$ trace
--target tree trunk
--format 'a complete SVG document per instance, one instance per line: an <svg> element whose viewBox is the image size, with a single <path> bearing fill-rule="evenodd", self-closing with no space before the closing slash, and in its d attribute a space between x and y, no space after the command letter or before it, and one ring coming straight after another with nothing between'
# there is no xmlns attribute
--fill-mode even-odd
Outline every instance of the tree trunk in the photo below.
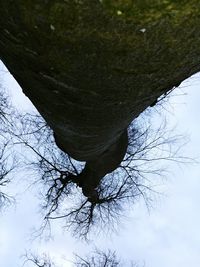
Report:
<svg viewBox="0 0 200 267"><path fill-rule="evenodd" d="M94 162L107 153L107 167L114 153L109 154L112 147L116 147L115 160L115 167L123 157L127 143L123 141L123 145L119 146L130 122L155 101L161 95L179 84L200 69L200 18L199 14L200 5L198 0L184 1L142 1L80 0L54 0L39 1L25 0L0 0L0 57L11 73L55 133L57 145L75 159L90 162L98 169ZM110 172L114 167L109 168L103 172ZM123 147L119 152L118 147Z"/></svg>

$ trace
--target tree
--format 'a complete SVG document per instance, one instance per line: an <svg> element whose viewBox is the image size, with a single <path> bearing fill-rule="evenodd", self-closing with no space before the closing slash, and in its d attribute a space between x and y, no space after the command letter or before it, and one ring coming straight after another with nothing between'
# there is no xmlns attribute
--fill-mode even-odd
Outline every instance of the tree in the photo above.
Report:
<svg viewBox="0 0 200 267"><path fill-rule="evenodd" d="M77 255L75 255L75 261L73 262L73 266L76 267L120 267L125 265L122 265L122 261L117 258L116 253L109 250L107 252L101 251L96 249L94 252L84 258ZM33 266L42 267L55 267L55 265L50 258L46 255L44 255L40 257L32 253L28 254L29 253L26 253L25 258L24 265L26 265L26 263L33 263ZM133 263L127 266L133 267L137 267L139 265Z"/></svg>
<svg viewBox="0 0 200 267"><path fill-rule="evenodd" d="M7 129L9 124L10 127L10 122L8 122L9 118L12 113L12 110L8 100L8 98L6 94L2 88L0 88L0 119L0 209L7 204L8 204L13 200L11 196L3 190L5 187L10 181L10 174L16 165L16 162L15 157L12 153L10 149L10 137L9 139ZM12 157L10 157L10 154L12 154Z"/></svg>
<svg viewBox="0 0 200 267"><path fill-rule="evenodd" d="M141 118L130 125L128 130L129 142L126 154L123 160L117 169L113 172L106 175L103 179L88 181L87 172L87 165L76 161L57 147L54 139L52 130L50 128L39 114L28 114L22 115L18 114L14 119L12 125L7 132L9 135L9 139L13 146L19 145L23 155L29 155L28 159L22 158L18 161L26 163L20 167L27 168L33 172L34 183L39 183L41 189L40 194L43 205L42 208L45 213L45 220L41 230L47 226L51 220L60 219L64 219L65 226L72 228L74 235L80 237L87 238L92 229L96 231L104 229L115 228L120 216L122 215L126 206L136 202L141 196L145 201L148 207L153 193L157 192L155 188L156 184L151 181L154 176L163 176L162 161L172 161L185 162L189 159L180 156L179 149L182 144L176 142L180 141L180 136L171 136L171 131L167 132L165 123L156 129L151 129L151 122ZM160 161L159 167L154 163ZM90 186L96 183L93 190Z"/></svg>
<svg viewBox="0 0 200 267"><path fill-rule="evenodd" d="M198 0L186 1L173 1L169 0L164 2L152 1L120 1L104 0L62 1L58 0L38 2L21 0L16 2L10 1L1 1L0 22L0 55L2 60L23 89L24 93L29 97L53 131L57 145L74 159L87 162L83 175L87 173L87 185L92 180L100 181L106 173L112 172L118 166L124 157L127 147L127 127L140 113L155 102L157 98L177 86L186 78L199 71L199 5ZM96 185L91 184L92 191Z"/></svg>
<svg viewBox="0 0 200 267"><path fill-rule="evenodd" d="M59 207L60 196L74 190L74 185L80 186L86 200L77 208L64 215L77 224L84 223L83 234L87 233L93 219L94 208L98 208L98 213L101 217L101 206L110 214L109 204L114 198L114 206L119 211L120 206L115 200L125 200L143 193L141 185L134 175L137 171L134 166L129 164L134 157L137 150L137 143L132 143L133 149L131 153L128 145L132 142L128 137L128 127L148 106L152 106L164 95L175 88L184 80L200 70L199 60L200 48L199 42L200 26L199 10L200 8L198 0L184 1L141 1L83 0L63 1L59 0L31 1L24 1L0 0L1 7L0 14L0 57L11 73L22 87L23 91L30 99L53 131L56 144L63 151L60 164L68 167L65 173L50 162L33 146L21 140L26 145L35 152L40 159L38 162L42 168L42 178L49 187L46 195L47 199L46 206L49 210L47 217ZM79 172L74 164L74 160L87 162ZM117 167L126 175L115 176L118 172ZM146 165L147 160L141 152L144 161ZM109 180L103 178L110 173ZM55 179L50 179L56 175L60 175ZM2 186L5 181L1 178ZM127 188L134 189L129 192ZM121 179L121 183L117 183Z"/></svg>
<svg viewBox="0 0 200 267"><path fill-rule="evenodd" d="M115 184L122 176L127 178L120 184L125 185L132 183L133 189L138 188L132 178L135 174L134 168L125 168L123 158L127 163L135 158L130 155L126 156L127 148L129 151L128 128L132 120L136 119L139 114L149 106L153 106L157 101L180 84L180 82L199 70L198 56L200 52L199 40L198 1L194 0L189 2L167 1L163 3L140 1L118 1L104 0L62 1L58 0L38 2L21 0L17 1L1 1L0 22L0 57L22 88L25 94L29 97L52 130L56 144L64 153L62 157L70 168L65 174L61 170L59 179L61 187L53 180L48 181L51 185L48 197L48 205L52 205L48 214L50 218L51 212L57 210L57 197L71 190L71 181L82 189L83 194L87 199L82 202L83 207L92 215L95 207L101 207L109 201L112 194L121 199L121 194L128 191L124 188L119 188L105 196L101 189L106 183L106 188L115 188ZM72 159L87 162L81 170L74 168ZM118 166L125 175L116 176ZM114 177L108 180L103 177L116 170L110 177ZM44 168L45 162L45 157L39 162ZM138 149L137 145L133 143L133 151ZM81 212L81 217L76 217L76 221L83 220ZM91 215L83 222L91 221ZM77 209L69 216L79 213ZM113 185L108 187L107 180ZM131 196L135 196L134 189Z"/></svg>
<svg viewBox="0 0 200 267"><path fill-rule="evenodd" d="M27 263L32 263L33 266L42 267L55 267L55 265L47 255L42 255L42 257L37 256L32 253L30 254L27 253L24 255L25 259L23 266L27 265Z"/></svg>
<svg viewBox="0 0 200 267"><path fill-rule="evenodd" d="M103 267L101 266L108 267L116 267L127 266L127 265L131 267L139 267L139 265L135 263L125 264L121 260L117 258L116 253L109 250L107 252L101 251L96 249L94 252L84 258L80 257L81 256L76 255L76 260L74 263L74 267ZM145 266L144 264L143 267Z"/></svg>

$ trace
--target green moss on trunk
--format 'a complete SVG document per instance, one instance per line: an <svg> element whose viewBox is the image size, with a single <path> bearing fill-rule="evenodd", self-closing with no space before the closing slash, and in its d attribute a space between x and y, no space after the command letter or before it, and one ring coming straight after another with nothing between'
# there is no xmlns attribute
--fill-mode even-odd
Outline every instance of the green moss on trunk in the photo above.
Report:
<svg viewBox="0 0 200 267"><path fill-rule="evenodd" d="M134 1L128 0L124 1L98 0L33 1L29 0L7 1L0 0L1 7L0 14L0 54L1 58L19 83L25 93L32 101L65 145L68 152L78 159L89 160L98 156L117 140L128 124L161 95L171 89L185 79L200 70L200 48L200 5L198 0L186 1Z"/></svg>

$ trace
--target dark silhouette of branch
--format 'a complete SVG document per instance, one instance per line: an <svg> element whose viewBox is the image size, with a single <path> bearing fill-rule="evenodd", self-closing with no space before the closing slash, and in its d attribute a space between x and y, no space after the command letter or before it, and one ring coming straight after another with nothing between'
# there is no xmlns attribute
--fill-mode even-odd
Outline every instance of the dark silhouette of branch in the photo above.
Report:
<svg viewBox="0 0 200 267"><path fill-rule="evenodd" d="M10 107L10 102L9 104L8 96L1 86L0 84L0 123L6 123L4 122L8 120L8 117L11 111L9 111Z"/></svg>
<svg viewBox="0 0 200 267"><path fill-rule="evenodd" d="M113 228L118 223L120 215L121 217L126 206L130 206L142 196L148 208L150 206L152 195L157 192L151 178L153 175L159 177L163 175L165 170L161 167L157 167L157 161L170 161L185 162L190 159L179 156L179 149L174 149L177 140L181 136L170 137L171 132L165 132L166 124L161 125L156 131L151 129L150 124L145 127L139 125L135 122L131 124L128 131L129 141L127 152L123 160L117 169L113 172L104 176L96 182L88 180L88 176L91 172L88 166L71 158L65 153L58 148L55 142L53 133L42 118L38 115L32 114L27 114L23 116L19 115L16 130L9 132L13 137L13 143L16 145L22 145L27 149L26 156L31 150L30 158L24 160L35 173L38 181L42 186L41 193L43 201L42 207L45 212L45 221L41 229L47 225L51 220L60 219L64 219L66 227L72 228L74 234L80 237L87 238L91 229L105 229L106 224Z"/></svg>
<svg viewBox="0 0 200 267"><path fill-rule="evenodd" d="M44 254L40 257L32 253L27 253L23 256L25 259L23 265L24 266L25 266L30 263L32 265L30 266L45 267L56 267L54 263L52 261L48 255Z"/></svg>
<svg viewBox="0 0 200 267"><path fill-rule="evenodd" d="M74 265L77 267L117 267L123 266L121 264L121 262L117 257L115 252L112 252L109 250L106 252L96 250L89 256L87 256L84 258L77 255L76 254L76 259Z"/></svg>
<svg viewBox="0 0 200 267"><path fill-rule="evenodd" d="M136 263L124 264L121 260L117 258L116 253L109 250L105 252L100 250L95 249L94 251L87 256L83 257L79 256L80 255L75 254L75 259L76 260L72 261L74 267L119 267L126 266L135 267L139 267ZM33 266L42 267L58 267L50 258L48 255L44 254L41 256L36 255L32 253L27 253L24 255L25 259L23 266L26 266L28 262L29 263L33 264Z"/></svg>
<svg viewBox="0 0 200 267"><path fill-rule="evenodd" d="M3 145L1 142L0 157L0 208L1 208L7 204L11 203L12 198L5 192L1 190L10 182L10 178L9 175L14 168L14 163L12 162L11 164L9 157L9 155L7 151L8 142L5 142Z"/></svg>
<svg viewBox="0 0 200 267"><path fill-rule="evenodd" d="M8 97L2 88L1 87L0 94L0 208L1 208L9 204L13 201L13 198L6 192L5 188L8 184L10 181L11 177L10 175L16 166L16 159L14 154L11 148L10 136L8 134L8 129L11 125L10 119L13 112L12 108L9 102Z"/></svg>

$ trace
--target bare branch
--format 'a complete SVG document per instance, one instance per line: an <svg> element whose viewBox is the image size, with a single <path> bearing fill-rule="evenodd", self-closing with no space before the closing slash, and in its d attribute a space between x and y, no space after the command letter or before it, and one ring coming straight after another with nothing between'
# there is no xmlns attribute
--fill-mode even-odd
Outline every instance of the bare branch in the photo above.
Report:
<svg viewBox="0 0 200 267"><path fill-rule="evenodd" d="M45 212L45 219L46 221L42 227L49 224L50 220L59 219L64 219L66 227L72 228L74 235L81 237L86 238L91 230L104 229L106 225L114 229L128 204L129 207L142 196L149 209L152 199L152 195L157 193L156 184L152 182L152 176L162 177L165 171L162 167L157 168L157 161L172 161L185 162L189 159L179 156L179 148L174 149L176 141L181 137L178 136L170 137L170 132L165 132L166 127L165 123L153 131L149 124L143 129L134 122L129 128L129 143L127 152L121 164L118 169L104 177L100 177L99 182L94 186L86 185L84 181L89 181L83 165L71 158L57 147L54 141L53 133L40 116L27 114L18 118L18 128L12 133L14 144L23 145L27 150L32 152L32 156L27 161L28 166L32 168L42 186L41 195L43 198L43 204L42 208ZM84 186L90 186L90 191L85 191Z"/></svg>
<svg viewBox="0 0 200 267"><path fill-rule="evenodd" d="M116 253L109 250L105 252L100 250L95 249L94 251L87 256L83 257L79 256L80 255L75 254L75 259L76 260L72 261L74 267L119 267L126 266L135 267L139 267L136 263L124 264L121 260L117 258ZM29 263L33 264L33 266L42 267L56 267L55 263L52 261L48 255L44 254L41 256L36 255L32 253L27 253L23 256L25 259L23 265L24 266L26 266L28 262Z"/></svg>
<svg viewBox="0 0 200 267"><path fill-rule="evenodd" d="M23 263L23 266L25 266L30 263L34 266L41 267L56 267L54 263L51 261L50 257L46 254L44 254L40 257L32 253L27 253L27 251L25 255L22 256L25 258L25 259Z"/></svg>
<svg viewBox="0 0 200 267"><path fill-rule="evenodd" d="M11 174L14 169L16 166L17 162L15 157L15 153L12 150L11 146L10 137L8 133L8 128L12 125L10 121L11 115L13 111L10 104L8 100L8 97L5 92L1 89L0 94L0 208L4 207L11 203L14 199L6 192L5 187L7 186L11 179Z"/></svg>
<svg viewBox="0 0 200 267"><path fill-rule="evenodd" d="M116 257L116 253L109 250L106 252L95 250L94 252L89 255L91 256L87 256L84 258L77 255L76 254L76 259L74 263L74 266L77 267L118 267L122 266L121 261Z"/></svg>

